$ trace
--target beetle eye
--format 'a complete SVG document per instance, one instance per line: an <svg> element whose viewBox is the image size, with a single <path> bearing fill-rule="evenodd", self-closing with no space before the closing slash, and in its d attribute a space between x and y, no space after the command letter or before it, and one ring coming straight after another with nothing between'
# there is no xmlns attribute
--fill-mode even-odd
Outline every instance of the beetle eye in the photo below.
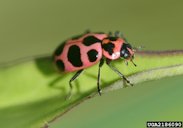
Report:
<svg viewBox="0 0 183 128"><path fill-rule="evenodd" d="M125 54L125 50L122 50L122 52L120 52L124 55Z"/></svg>
<svg viewBox="0 0 183 128"><path fill-rule="evenodd" d="M124 55L124 58L127 58L128 56L128 54L126 52Z"/></svg>

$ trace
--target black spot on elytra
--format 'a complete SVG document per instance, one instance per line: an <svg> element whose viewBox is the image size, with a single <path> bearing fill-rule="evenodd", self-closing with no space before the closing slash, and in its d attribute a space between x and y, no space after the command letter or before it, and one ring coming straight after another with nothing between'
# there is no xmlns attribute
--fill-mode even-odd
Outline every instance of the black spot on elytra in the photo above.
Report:
<svg viewBox="0 0 183 128"><path fill-rule="evenodd" d="M117 37L110 37L106 38L109 39L111 41L115 41L119 38Z"/></svg>
<svg viewBox="0 0 183 128"><path fill-rule="evenodd" d="M98 57L96 56L98 56L98 52L95 50L93 49L89 51L88 50L87 54L90 62L95 62L96 61Z"/></svg>
<svg viewBox="0 0 183 128"><path fill-rule="evenodd" d="M102 48L110 54L108 55L112 55L113 54L113 50L115 46L114 45L113 43L106 43L108 44L104 44L103 43Z"/></svg>
<svg viewBox="0 0 183 128"><path fill-rule="evenodd" d="M71 64L76 67L81 67L83 64L81 60L81 56L80 49L77 45L74 45L70 46L68 53L68 59Z"/></svg>
<svg viewBox="0 0 183 128"><path fill-rule="evenodd" d="M125 43L126 47L132 49L132 47L129 43Z"/></svg>
<svg viewBox="0 0 183 128"><path fill-rule="evenodd" d="M88 36L83 39L83 43L85 46L89 46L95 43L100 43L102 41L93 36Z"/></svg>
<svg viewBox="0 0 183 128"><path fill-rule="evenodd" d="M61 61L63 60L57 60L56 62L56 66L57 66L59 70L64 71L65 67L63 62Z"/></svg>
<svg viewBox="0 0 183 128"><path fill-rule="evenodd" d="M125 43L122 45L122 49L127 49L128 48L132 49L132 47L129 43Z"/></svg>
<svg viewBox="0 0 183 128"><path fill-rule="evenodd" d="M65 45L65 41L64 43L60 44L57 48L54 53L54 55L59 56L62 52Z"/></svg>

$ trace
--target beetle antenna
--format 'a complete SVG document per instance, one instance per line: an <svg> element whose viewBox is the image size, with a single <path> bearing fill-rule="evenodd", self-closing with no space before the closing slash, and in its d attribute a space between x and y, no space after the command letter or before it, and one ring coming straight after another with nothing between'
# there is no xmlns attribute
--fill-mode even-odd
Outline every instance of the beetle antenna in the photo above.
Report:
<svg viewBox="0 0 183 128"><path fill-rule="evenodd" d="M136 51L146 48L143 46L139 46L137 47L133 47L133 50Z"/></svg>

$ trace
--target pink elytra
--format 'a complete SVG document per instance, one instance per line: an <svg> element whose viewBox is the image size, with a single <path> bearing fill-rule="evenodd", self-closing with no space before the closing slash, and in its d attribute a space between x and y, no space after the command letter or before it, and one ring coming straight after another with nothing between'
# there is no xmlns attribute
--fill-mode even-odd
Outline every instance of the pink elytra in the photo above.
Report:
<svg viewBox="0 0 183 128"><path fill-rule="evenodd" d="M70 79L69 83L71 90L72 88L72 81L73 81L80 75L83 70L96 64L99 63L98 75L97 86L98 92L101 96L100 81L100 69L106 60L106 64L115 72L128 83L132 85L120 71L114 67L109 63L113 60L118 60L116 59L122 58L126 61L130 60L135 66L136 66L133 62L134 55L134 51L131 45L127 42L125 38L121 36L119 32L117 32L113 35L112 34L98 33L87 33L78 37L73 38L68 40L57 48L54 53L54 61L59 70L65 72L72 72L77 71L75 75Z"/></svg>

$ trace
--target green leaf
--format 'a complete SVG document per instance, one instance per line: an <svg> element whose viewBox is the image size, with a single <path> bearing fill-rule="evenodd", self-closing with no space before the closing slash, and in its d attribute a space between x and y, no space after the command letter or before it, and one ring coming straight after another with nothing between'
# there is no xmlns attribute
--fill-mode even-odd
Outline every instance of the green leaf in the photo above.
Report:
<svg viewBox="0 0 183 128"><path fill-rule="evenodd" d="M74 88L72 96L70 100L64 100L69 91L69 87L68 82L74 73L65 74L57 72L52 61L51 57L42 57L40 58L26 61L13 64L9 63L8 65L2 66L0 68L0 127L12 128L29 127L38 127L45 126L56 118L62 115L73 107L80 103L89 97L92 97L97 94L96 84L98 64L92 67L87 69L73 84ZM183 51L156 52L152 52L144 51L136 54L135 63L138 65L135 68L130 62L127 67L121 60L113 62L113 65L126 75L130 77L127 78L134 84L139 83L145 81L159 79L163 77L173 76L183 74ZM116 89L124 87L123 81L112 71L111 71L107 65L102 66L101 81L103 93Z"/></svg>

